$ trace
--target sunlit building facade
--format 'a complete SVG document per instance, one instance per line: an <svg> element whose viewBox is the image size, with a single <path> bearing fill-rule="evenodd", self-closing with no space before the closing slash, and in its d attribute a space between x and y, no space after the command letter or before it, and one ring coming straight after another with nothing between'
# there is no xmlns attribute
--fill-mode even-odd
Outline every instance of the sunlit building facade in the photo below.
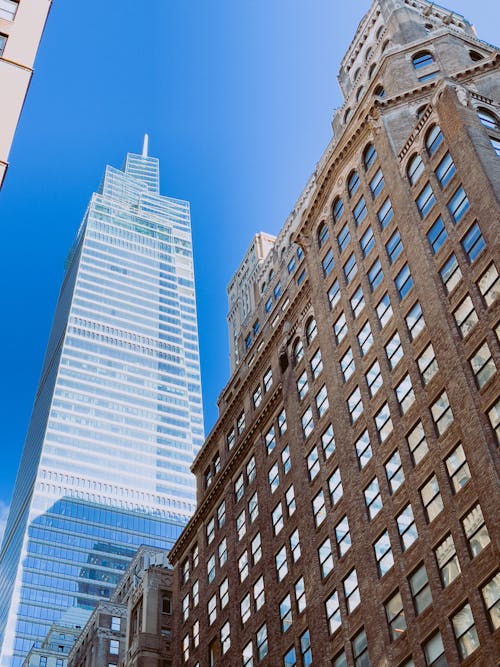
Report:
<svg viewBox="0 0 500 667"><path fill-rule="evenodd" d="M195 491L190 465L204 438L189 203L159 195L159 161L147 155L147 141L142 155L128 154L122 171L108 166L100 190L93 195L69 256L13 497L0 559L0 630L2 667L17 667L36 640L43 639L51 626L69 606L91 611L100 599L108 599L140 544L169 549L194 509Z"/></svg>

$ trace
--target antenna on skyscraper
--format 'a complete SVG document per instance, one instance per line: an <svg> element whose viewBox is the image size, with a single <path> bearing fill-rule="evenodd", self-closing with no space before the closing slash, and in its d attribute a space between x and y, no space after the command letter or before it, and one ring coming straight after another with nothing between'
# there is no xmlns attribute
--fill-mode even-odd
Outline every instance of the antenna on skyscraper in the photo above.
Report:
<svg viewBox="0 0 500 667"><path fill-rule="evenodd" d="M148 153L149 137L147 133L144 136L143 146L142 153L142 157L148 157Z"/></svg>

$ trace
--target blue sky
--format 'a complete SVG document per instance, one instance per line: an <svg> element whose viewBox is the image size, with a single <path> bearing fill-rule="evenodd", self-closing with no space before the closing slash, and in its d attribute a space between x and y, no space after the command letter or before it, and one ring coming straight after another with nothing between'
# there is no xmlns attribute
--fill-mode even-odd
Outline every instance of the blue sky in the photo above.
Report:
<svg viewBox="0 0 500 667"><path fill-rule="evenodd" d="M330 138L332 110L342 103L336 79L339 62L369 4L368 0L341 2L334 0L152 0L146 4L128 0L100 3L98 12L90 11L88 1L54 1L36 63L35 72L10 157L11 165L0 198L0 280L2 285L0 342L4 357L1 387L3 438L0 477L0 532L5 507L9 502L32 406L67 253L91 193L97 188L106 163L120 166L127 151L140 152L144 132L150 133L150 154L161 159L162 193L191 201L206 427L210 430L217 416L216 399L229 377L226 324L226 286L256 231L278 232ZM455 0L449 4L475 24L481 38L491 42L499 41L494 32L500 13L497 0Z"/></svg>

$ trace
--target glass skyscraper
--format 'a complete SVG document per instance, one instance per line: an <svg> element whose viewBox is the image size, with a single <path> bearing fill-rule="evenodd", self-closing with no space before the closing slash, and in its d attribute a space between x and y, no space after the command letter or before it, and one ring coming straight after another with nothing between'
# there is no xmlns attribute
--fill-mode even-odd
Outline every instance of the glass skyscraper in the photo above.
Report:
<svg viewBox="0 0 500 667"><path fill-rule="evenodd" d="M0 667L19 667L34 642L44 637L50 627L70 606L90 611L99 599L108 598L139 544L170 548L195 508L195 488L190 466L203 441L203 420L189 203L159 194L159 161L147 155L147 140L142 155L128 154L122 171L108 165L99 191L92 196L68 259L11 505L0 558Z"/></svg>

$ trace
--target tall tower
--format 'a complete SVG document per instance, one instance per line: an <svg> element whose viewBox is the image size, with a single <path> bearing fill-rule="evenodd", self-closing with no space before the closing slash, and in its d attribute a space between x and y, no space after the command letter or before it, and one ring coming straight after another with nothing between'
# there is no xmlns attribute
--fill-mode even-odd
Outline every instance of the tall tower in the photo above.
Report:
<svg viewBox="0 0 500 667"><path fill-rule="evenodd" d="M147 155L147 139L142 155L128 154L122 171L108 166L98 193L93 194L68 259L14 493L0 558L0 634L2 641L1 666L17 667L35 640L43 638L52 623L70 606L90 611L100 598L108 598L140 544L169 548L194 509L194 480L189 468L204 436L189 203L159 195L159 161Z"/></svg>
<svg viewBox="0 0 500 667"><path fill-rule="evenodd" d="M8 157L13 138L32 76L35 57L51 4L51 0L32 0L20 2L19 0L0 0L0 89L2 93L2 102L0 106L0 189L8 166Z"/></svg>
<svg viewBox="0 0 500 667"><path fill-rule="evenodd" d="M223 665L302 667L432 667L499 664L500 613L498 445L500 441L499 322L500 79L498 49L480 40L465 17L427 0L373 0L341 63L339 78L345 101L333 118L334 135L304 191L264 259L243 285L260 295L235 328L233 375L218 400L220 416L192 467L197 477L198 509L169 555L175 568L174 653L184 667Z"/></svg>

